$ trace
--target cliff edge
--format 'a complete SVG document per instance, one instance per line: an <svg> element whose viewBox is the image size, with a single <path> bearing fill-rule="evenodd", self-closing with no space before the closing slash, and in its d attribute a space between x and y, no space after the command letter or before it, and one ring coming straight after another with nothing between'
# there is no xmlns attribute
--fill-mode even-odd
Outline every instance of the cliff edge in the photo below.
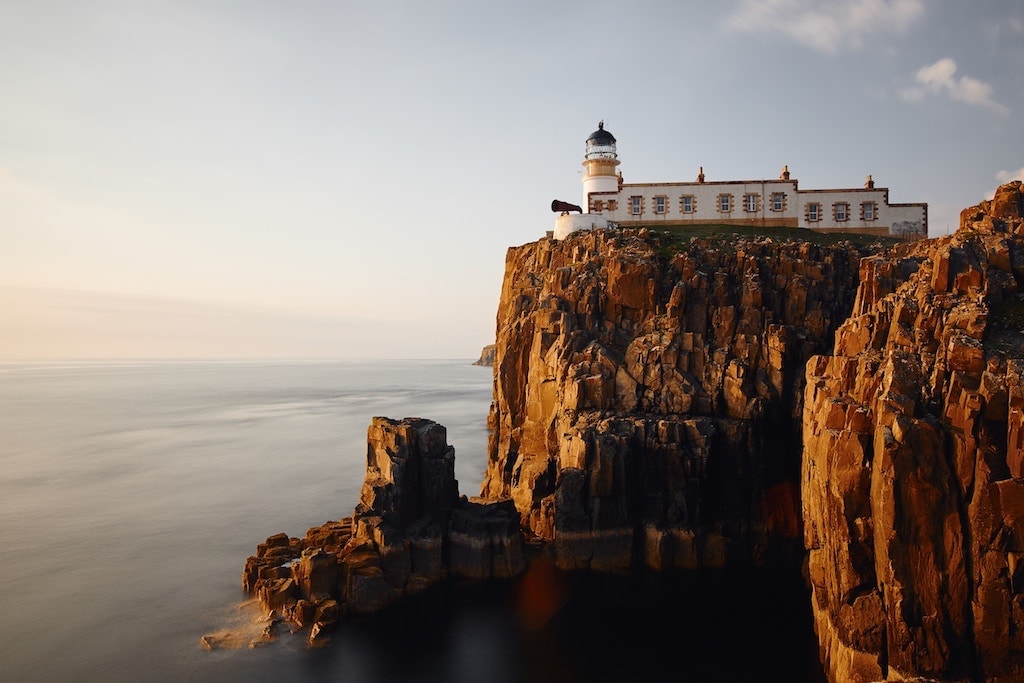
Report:
<svg viewBox="0 0 1024 683"><path fill-rule="evenodd" d="M832 681L869 681L921 677L932 680L1024 680L1024 336L1024 199L1019 181L999 187L993 199L962 211L960 228L953 236L907 245L863 261L853 314L837 331L834 354L815 357L807 366L804 408L803 511L816 625L823 662Z"/></svg>

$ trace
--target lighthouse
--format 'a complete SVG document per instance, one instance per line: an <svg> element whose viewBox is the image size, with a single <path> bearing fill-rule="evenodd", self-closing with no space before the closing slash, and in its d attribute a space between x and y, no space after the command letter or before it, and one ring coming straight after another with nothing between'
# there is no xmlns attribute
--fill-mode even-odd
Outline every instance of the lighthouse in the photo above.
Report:
<svg viewBox="0 0 1024 683"><path fill-rule="evenodd" d="M583 189L583 206L587 208L587 212L591 211L591 194L604 192L617 193L619 189L618 184L619 180L616 169L620 163L617 157L616 138L608 131L604 129L604 120L598 123L598 129L591 134L586 141L586 151L583 163L584 171L582 179Z"/></svg>
<svg viewBox="0 0 1024 683"><path fill-rule="evenodd" d="M587 212L574 215L565 210L556 219L555 228L551 236L560 240L577 231L608 227L608 221L599 210L595 213L591 213L590 194L604 192L617 193L619 180L616 171L619 162L617 157L616 140L612 134L604 129L604 122L600 121L597 130L586 139L583 179L583 198L582 207L586 207Z"/></svg>

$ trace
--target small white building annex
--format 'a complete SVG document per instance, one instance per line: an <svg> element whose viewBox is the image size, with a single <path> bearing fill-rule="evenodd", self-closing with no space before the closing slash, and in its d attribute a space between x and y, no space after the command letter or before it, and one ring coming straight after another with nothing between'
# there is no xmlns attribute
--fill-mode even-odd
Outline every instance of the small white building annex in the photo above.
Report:
<svg viewBox="0 0 1024 683"><path fill-rule="evenodd" d="M927 238L927 203L889 203L889 188L876 188L870 174L862 188L822 189L801 190L784 165L779 179L764 180L706 181L701 167L694 182L625 183L620 170L615 137L605 129L603 120L587 140L582 181L584 213L575 215L564 213L556 219L555 238L560 239L577 230L616 224L621 227L662 227L708 224L806 228L817 231L834 231L900 237L909 240Z"/></svg>

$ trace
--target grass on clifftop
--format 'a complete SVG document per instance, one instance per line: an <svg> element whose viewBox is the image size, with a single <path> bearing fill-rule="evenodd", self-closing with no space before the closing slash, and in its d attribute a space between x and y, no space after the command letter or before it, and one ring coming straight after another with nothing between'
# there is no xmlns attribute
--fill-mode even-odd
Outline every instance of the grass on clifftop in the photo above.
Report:
<svg viewBox="0 0 1024 683"><path fill-rule="evenodd" d="M761 237L769 237L774 240L783 241L791 240L802 241L822 246L830 246L842 242L849 242L859 249L885 249L903 242L900 238L843 232L818 232L802 228L772 227L737 225L714 225L709 224L688 226L647 226L652 234L668 235L681 240L687 240L693 237L728 240L740 237L752 238Z"/></svg>

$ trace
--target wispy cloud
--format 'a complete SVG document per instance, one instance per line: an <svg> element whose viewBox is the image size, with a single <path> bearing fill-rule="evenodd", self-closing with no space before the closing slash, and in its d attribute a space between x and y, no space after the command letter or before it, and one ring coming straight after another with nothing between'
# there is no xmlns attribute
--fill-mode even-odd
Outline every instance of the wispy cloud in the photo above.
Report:
<svg viewBox="0 0 1024 683"><path fill-rule="evenodd" d="M998 172L995 177L998 182L1002 184L1015 180L1024 180L1024 166L1013 171L1009 171L1003 170Z"/></svg>
<svg viewBox="0 0 1024 683"><path fill-rule="evenodd" d="M867 36L885 32L899 35L907 32L914 22L924 15L925 7L923 0L740 0L739 4L726 18L726 28L745 33L784 35L797 42L819 51L829 53L861 49Z"/></svg>
<svg viewBox="0 0 1024 683"><path fill-rule="evenodd" d="M927 95L944 95L955 101L985 107L1003 114L1009 114L1008 108L994 100L992 85L969 76L956 76L957 64L953 59L946 57L919 69L915 75L915 85L904 89L903 96L907 101L920 101Z"/></svg>

